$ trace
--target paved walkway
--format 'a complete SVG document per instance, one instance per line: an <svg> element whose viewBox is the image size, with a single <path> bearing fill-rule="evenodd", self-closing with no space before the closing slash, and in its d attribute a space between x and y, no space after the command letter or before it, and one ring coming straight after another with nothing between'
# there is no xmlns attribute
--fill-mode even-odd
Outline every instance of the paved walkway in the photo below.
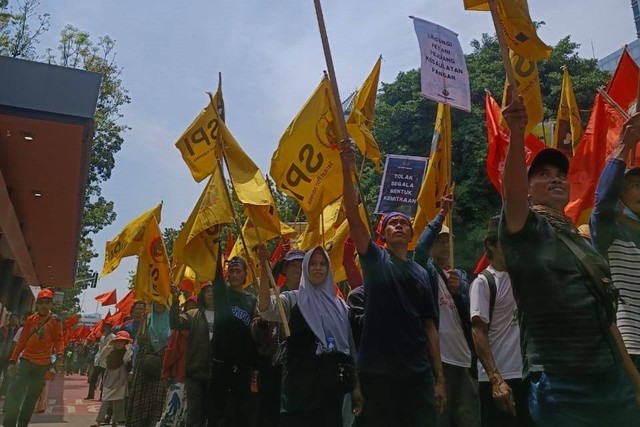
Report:
<svg viewBox="0 0 640 427"><path fill-rule="evenodd" d="M76 375L69 376L57 376L51 384L48 397L49 401L45 413L39 414L34 414L29 425L36 425L40 427L58 426L73 427L88 427L93 423L100 406L100 402L98 401L84 399L87 393L88 385L86 376Z"/></svg>

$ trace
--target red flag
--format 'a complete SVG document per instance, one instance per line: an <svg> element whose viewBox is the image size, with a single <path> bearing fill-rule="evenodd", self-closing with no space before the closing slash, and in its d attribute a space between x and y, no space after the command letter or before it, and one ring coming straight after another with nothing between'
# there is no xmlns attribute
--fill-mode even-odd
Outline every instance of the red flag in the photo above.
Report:
<svg viewBox="0 0 640 427"><path fill-rule="evenodd" d="M483 253L481 257L478 261L475 268L474 269L474 274L477 275L484 270L490 265L490 260L486 257L486 253Z"/></svg>
<svg viewBox="0 0 640 427"><path fill-rule="evenodd" d="M133 290L130 290L116 305L116 309L117 311L125 313L125 315L128 315L133 307L135 301L134 300L134 295Z"/></svg>
<svg viewBox="0 0 640 427"><path fill-rule="evenodd" d="M501 116L501 109L499 105L488 91L485 96L485 108L487 132L488 144L487 163L486 165L488 178L499 193L502 194L502 176L510 139L510 133L509 129L505 129L500 126ZM525 140L526 164L529 165L537 153L545 148L545 144L534 135L530 133Z"/></svg>
<svg viewBox="0 0 640 427"><path fill-rule="evenodd" d="M113 290L99 295L94 299L99 302L100 302L102 306L107 306L116 304L117 300L116 294L116 290L115 289Z"/></svg>
<svg viewBox="0 0 640 427"><path fill-rule="evenodd" d="M570 202L564 212L578 225L588 223L592 207L595 203L595 189L601 173L609 156L617 144L624 122L621 116L598 93L595 98L588 124L571 164L568 179L571 185ZM638 67L625 48L618 64L617 68L607 88L607 94L621 107L626 111L637 96ZM637 165L639 157L635 158Z"/></svg>
<svg viewBox="0 0 640 427"><path fill-rule="evenodd" d="M69 329L78 324L79 320L79 317L76 315L71 315L65 322L65 328L68 329Z"/></svg>
<svg viewBox="0 0 640 427"><path fill-rule="evenodd" d="M130 314L127 312L122 311L118 311L111 316L105 318L103 322L111 324L114 327L122 325L124 322L124 318Z"/></svg>
<svg viewBox="0 0 640 427"><path fill-rule="evenodd" d="M290 243L289 239L284 238L280 238L278 243L271 256L270 261L272 265L283 258L290 248Z"/></svg>
<svg viewBox="0 0 640 427"><path fill-rule="evenodd" d="M90 334L91 334L92 330L89 326L85 325L83 325L75 332L74 336L74 340L76 341L80 341L87 338ZM102 322L102 321L95 325L100 327L100 332L101 334Z"/></svg>

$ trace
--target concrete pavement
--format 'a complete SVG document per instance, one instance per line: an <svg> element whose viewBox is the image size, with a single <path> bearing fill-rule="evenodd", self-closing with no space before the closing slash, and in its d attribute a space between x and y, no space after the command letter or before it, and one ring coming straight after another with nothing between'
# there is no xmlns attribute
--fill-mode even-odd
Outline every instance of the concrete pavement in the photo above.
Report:
<svg viewBox="0 0 640 427"><path fill-rule="evenodd" d="M69 376L58 376L52 381L49 392L48 401L48 405L45 413L39 414L34 414L29 425L36 425L40 427L88 427L93 423L100 406L100 402L92 400L85 400L88 388L87 377L79 375L73 375Z"/></svg>

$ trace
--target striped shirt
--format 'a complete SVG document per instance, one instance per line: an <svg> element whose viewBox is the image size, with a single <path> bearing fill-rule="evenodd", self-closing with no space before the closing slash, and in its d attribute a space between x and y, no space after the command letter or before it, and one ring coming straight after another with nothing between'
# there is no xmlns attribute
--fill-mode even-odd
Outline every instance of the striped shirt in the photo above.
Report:
<svg viewBox="0 0 640 427"><path fill-rule="evenodd" d="M613 282L616 287L620 292L620 302L617 314L617 324L629 354L640 354L640 249L632 242L628 242L615 238L609 248L608 253Z"/></svg>
<svg viewBox="0 0 640 427"><path fill-rule="evenodd" d="M625 169L625 163L618 159L612 158L607 163L599 179L595 197L595 204L590 220L592 243L599 253L608 259L614 284L620 291L621 299L617 314L617 324L629 354L640 354L640 233L637 227L630 227L628 223L622 223L618 216L620 208L619 202L623 189Z"/></svg>

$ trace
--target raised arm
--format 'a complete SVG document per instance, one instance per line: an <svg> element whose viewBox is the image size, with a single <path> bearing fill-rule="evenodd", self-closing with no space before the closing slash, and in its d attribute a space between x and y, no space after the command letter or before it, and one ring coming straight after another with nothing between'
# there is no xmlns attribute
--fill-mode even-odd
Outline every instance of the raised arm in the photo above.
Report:
<svg viewBox="0 0 640 427"><path fill-rule="evenodd" d="M357 251L362 255L366 254L371 238L368 231L367 226L360 217L357 198L352 179L352 174L355 169L355 154L350 142L348 142L343 145L341 152L343 180L343 197L346 214L350 230L350 236L356 246Z"/></svg>
<svg viewBox="0 0 640 427"><path fill-rule="evenodd" d="M517 101L512 101L503 111L503 116L511 131L511 135L502 178L503 192L503 208L507 232L514 234L520 231L524 228L529 212L527 167L525 162L524 135L527 119L527 112L519 96ZM512 99L511 90L516 90L508 86L507 91L507 99Z"/></svg>
<svg viewBox="0 0 640 427"><path fill-rule="evenodd" d="M190 330L190 321L188 315L180 312L179 304L179 300L180 290L177 285L172 285L171 291L173 298L172 303L170 307L169 313L170 327L173 330Z"/></svg>
<svg viewBox="0 0 640 427"><path fill-rule="evenodd" d="M618 143L600 176L595 196L595 205L591 215L591 232L594 245L602 254L606 256L608 248L613 238L618 202L623 190L626 162L629 154L640 139L640 113L634 115L625 123L623 133Z"/></svg>
<svg viewBox="0 0 640 427"><path fill-rule="evenodd" d="M260 261L261 269L261 274L258 291L258 308L259 312L264 312L269 309L271 301L271 295L269 287L269 271L268 273L269 253L265 245L259 245L256 249L257 255Z"/></svg>

